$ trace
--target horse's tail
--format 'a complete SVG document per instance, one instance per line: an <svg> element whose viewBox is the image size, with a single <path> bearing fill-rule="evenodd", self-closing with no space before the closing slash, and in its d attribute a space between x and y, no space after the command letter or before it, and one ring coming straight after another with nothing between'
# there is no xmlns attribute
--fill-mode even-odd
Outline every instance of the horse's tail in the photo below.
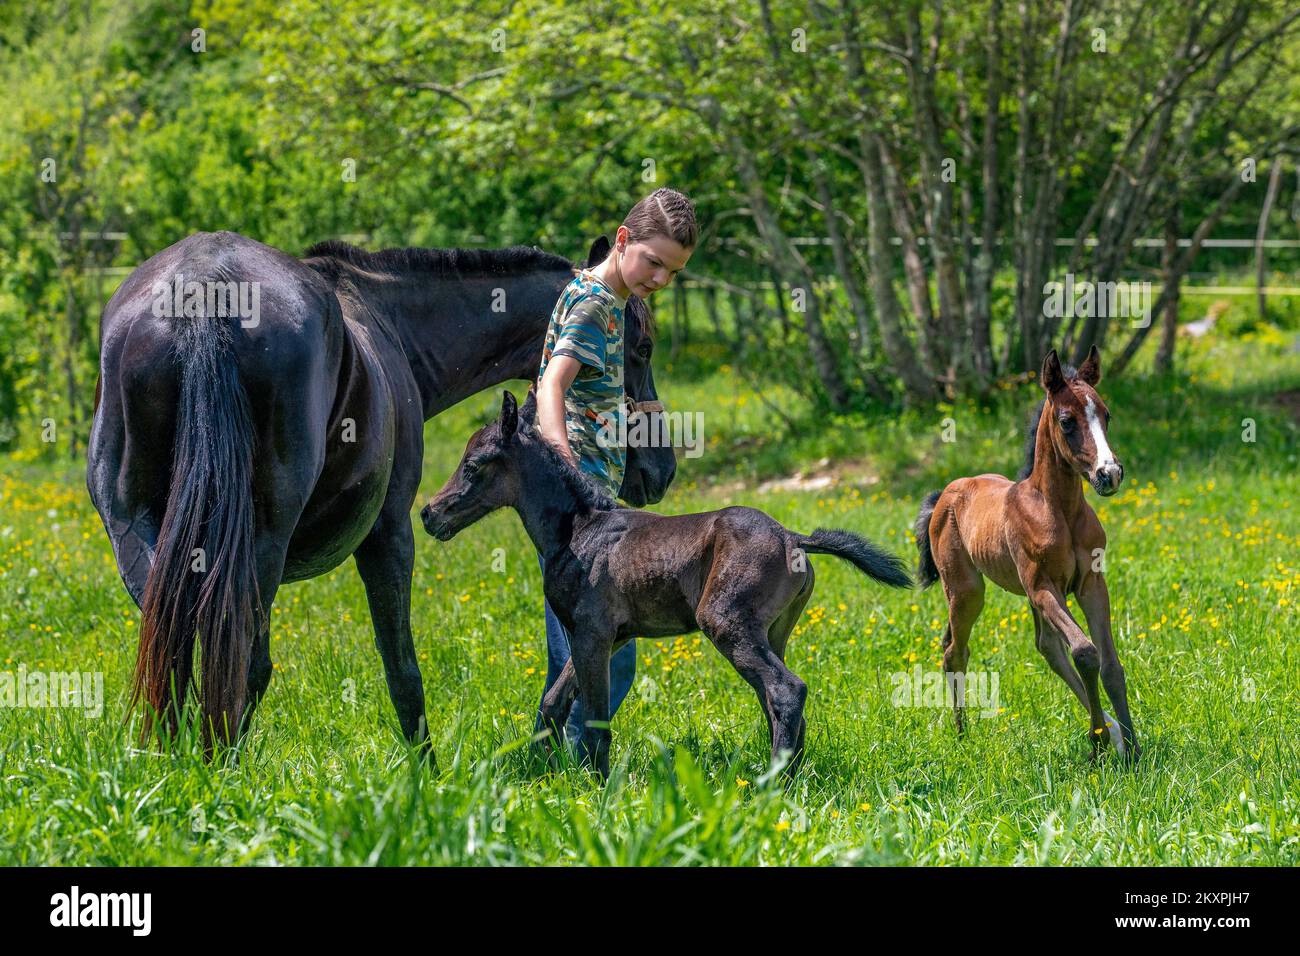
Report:
<svg viewBox="0 0 1300 956"><path fill-rule="evenodd" d="M933 491L925 497L914 526L915 541L920 554L917 571L917 578L921 589L927 588L939 580L939 573L933 557L929 535L929 525L935 506L941 495L942 491Z"/></svg>
<svg viewBox="0 0 1300 956"><path fill-rule="evenodd" d="M844 529L816 529L811 535L795 535L796 543L807 552L832 554L848 561L871 578L892 587L910 587L913 583L904 563L901 559L865 538Z"/></svg>
<svg viewBox="0 0 1300 956"><path fill-rule="evenodd" d="M176 353L180 371L180 392L170 484L153 563L147 577L142 604L142 626L130 705L145 701L143 737L149 737L156 718L175 733L192 679L194 642L197 633L201 649L202 680L199 689L205 753L211 754L214 740L229 743L237 734L245 703L249 662L255 629L260 625L260 607L253 542L252 470L254 438L248 400L237 371L228 319L180 318L176 320Z"/></svg>

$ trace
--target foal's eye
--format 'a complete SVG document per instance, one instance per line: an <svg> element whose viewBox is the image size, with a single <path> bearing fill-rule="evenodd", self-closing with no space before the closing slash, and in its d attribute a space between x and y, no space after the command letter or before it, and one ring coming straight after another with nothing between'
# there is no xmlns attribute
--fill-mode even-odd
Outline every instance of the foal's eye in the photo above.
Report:
<svg viewBox="0 0 1300 956"><path fill-rule="evenodd" d="M479 469L477 464L472 462L465 464L462 470L462 474L467 481L472 481L476 476Z"/></svg>
<svg viewBox="0 0 1300 956"><path fill-rule="evenodd" d="M1060 420L1062 428L1066 431L1071 431L1075 428L1076 422L1074 418L1069 416L1063 416Z"/></svg>

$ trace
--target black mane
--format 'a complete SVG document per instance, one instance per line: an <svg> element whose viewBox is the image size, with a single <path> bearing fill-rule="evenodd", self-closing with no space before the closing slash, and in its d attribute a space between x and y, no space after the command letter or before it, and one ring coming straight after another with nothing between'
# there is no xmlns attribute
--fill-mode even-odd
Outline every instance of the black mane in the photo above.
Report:
<svg viewBox="0 0 1300 956"><path fill-rule="evenodd" d="M531 246L517 245L502 249L428 248L417 247L392 248L371 252L340 240L327 240L315 244L305 251L303 258L333 259L373 272L388 273L427 272L440 276L509 276L542 269L573 270L574 264L562 257Z"/></svg>
<svg viewBox="0 0 1300 956"><path fill-rule="evenodd" d="M1029 423L1025 433L1024 454L1024 462L1016 480L1025 480L1032 473L1035 461L1036 437L1047 398L1042 398L1035 407L1030 417ZM1064 378L1068 381L1074 380L1077 375L1077 368L1062 363L1062 371Z"/></svg>
<svg viewBox="0 0 1300 956"><path fill-rule="evenodd" d="M533 431L531 419L526 423L521 416L518 433L526 448L534 449L543 458L543 466L555 472L577 501L581 513L616 510L619 506L615 499L595 480L572 465L549 442Z"/></svg>
<svg viewBox="0 0 1300 956"><path fill-rule="evenodd" d="M418 247L391 248L372 252L335 238L316 243L306 250L301 258L325 260L316 266L318 270L337 276L337 263L345 263L370 272L389 274L425 272L441 277L492 276L511 276L544 269L575 271L576 265L563 257L532 246L517 245L498 249L481 249ZM648 303L632 295L626 311L636 330L653 341L657 338L657 326ZM638 337L629 335L627 341L638 341Z"/></svg>

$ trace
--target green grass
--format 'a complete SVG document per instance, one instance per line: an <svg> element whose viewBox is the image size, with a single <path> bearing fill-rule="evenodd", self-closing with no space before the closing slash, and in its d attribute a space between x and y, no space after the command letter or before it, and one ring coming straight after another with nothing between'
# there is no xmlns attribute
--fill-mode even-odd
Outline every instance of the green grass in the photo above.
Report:
<svg viewBox="0 0 1300 956"><path fill-rule="evenodd" d="M274 679L240 762L206 766L191 743L165 755L139 749L122 721L138 623L77 470L6 460L0 476L0 669L103 670L106 701L99 719L68 709L0 709L0 862L35 864L833 864L1295 864L1300 857L1300 758L1297 754L1297 601L1300 597L1296 419L1274 396L1300 386L1290 335L1214 338L1180 357L1181 374L1158 381L1141 373L1101 387L1114 415L1111 438L1128 474L1122 493L1104 503L1088 492L1107 528L1114 629L1145 754L1136 773L1107 757L1090 764L1085 713L1035 650L1023 600L992 588L972 641L971 669L998 673L1001 710L957 740L948 709L893 707L891 674L939 664L940 592L888 593L830 557L817 557L818 588L791 642L787 661L809 684L807 765L788 789L768 774L766 729L753 694L700 635L639 645L638 685L613 722L613 779L604 789L580 767L551 772L529 760L525 746L545 671L541 586L535 556L513 513L495 514L446 545L418 533L413 622L440 772L423 771L400 740L352 562L321 578L281 589L273 617ZM1009 387L989 406L817 421L799 396L773 389L796 428L781 426L698 330L693 350L659 371L660 391L672 409L703 410L710 443L703 457L685 461L661 511L690 511L745 501L803 532L824 524L857 530L912 558L908 529L923 493L961 475L1018 467L1023 419L1036 397L1033 385ZM423 496L435 491L457 461L469 431L496 409L497 391L474 397L429 424ZM825 457L838 482L822 490L757 493L758 481L813 469ZM958 441L941 441L941 418L954 419ZM1256 421L1256 442L1241 441L1243 418Z"/></svg>

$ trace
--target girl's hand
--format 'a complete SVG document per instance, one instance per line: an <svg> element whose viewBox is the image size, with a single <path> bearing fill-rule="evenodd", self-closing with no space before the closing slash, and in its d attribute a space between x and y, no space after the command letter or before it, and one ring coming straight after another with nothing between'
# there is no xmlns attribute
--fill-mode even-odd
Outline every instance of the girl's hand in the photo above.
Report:
<svg viewBox="0 0 1300 956"><path fill-rule="evenodd" d="M551 357L537 389L537 420L541 435L549 442L576 468L578 462L569 445L565 420L564 396L580 370L581 363L569 354Z"/></svg>

